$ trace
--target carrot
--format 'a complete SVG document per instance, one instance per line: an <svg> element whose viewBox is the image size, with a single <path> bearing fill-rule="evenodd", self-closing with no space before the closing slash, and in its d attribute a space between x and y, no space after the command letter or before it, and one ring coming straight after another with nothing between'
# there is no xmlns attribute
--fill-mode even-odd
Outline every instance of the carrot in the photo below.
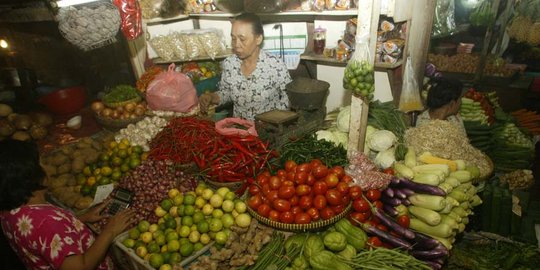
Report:
<svg viewBox="0 0 540 270"><path fill-rule="evenodd" d="M513 112L511 112L511 115L522 115L520 114L524 113L528 111L525 109L521 109Z"/></svg>

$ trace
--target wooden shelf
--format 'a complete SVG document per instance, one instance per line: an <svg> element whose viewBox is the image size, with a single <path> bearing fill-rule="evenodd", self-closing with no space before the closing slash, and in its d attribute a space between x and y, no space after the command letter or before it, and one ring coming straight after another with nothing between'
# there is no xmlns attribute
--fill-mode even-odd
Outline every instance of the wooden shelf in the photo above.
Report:
<svg viewBox="0 0 540 270"><path fill-rule="evenodd" d="M387 63L375 63L375 68L384 69L394 69L401 66L403 64L403 60L402 59L393 64Z"/></svg>
<svg viewBox="0 0 540 270"><path fill-rule="evenodd" d="M340 66L346 66L348 62L339 61L334 58L330 58L326 57L323 55L319 55L312 52L306 52L299 57L303 60L312 61L314 61L332 64ZM393 64L385 63L377 63L375 64L375 68L380 69L394 69L402 65L403 61L404 60L399 60L399 61Z"/></svg>
<svg viewBox="0 0 540 270"><path fill-rule="evenodd" d="M143 21L147 24L151 25L156 24L167 23L175 21L185 20L190 18L190 16L185 14L181 14L174 17L167 18L163 18L159 17L150 19L143 19Z"/></svg>
<svg viewBox="0 0 540 270"><path fill-rule="evenodd" d="M288 16L292 15L305 16L354 16L358 14L358 10L354 9L347 10L327 10L319 12L315 11L286 11L275 13L258 13L256 14L262 17L275 16ZM233 17L241 13L210 12L208 13L192 13L188 16L197 17L216 17L220 18L227 17Z"/></svg>
<svg viewBox="0 0 540 270"><path fill-rule="evenodd" d="M152 59L153 63L156 64L161 64L178 63L183 62L200 61L204 61L208 60L209 61L217 59L222 59L232 55L232 51L228 48L225 53L220 55L215 56L214 59L210 58L209 56L199 57L192 59L179 59L165 60L161 58L157 57Z"/></svg>

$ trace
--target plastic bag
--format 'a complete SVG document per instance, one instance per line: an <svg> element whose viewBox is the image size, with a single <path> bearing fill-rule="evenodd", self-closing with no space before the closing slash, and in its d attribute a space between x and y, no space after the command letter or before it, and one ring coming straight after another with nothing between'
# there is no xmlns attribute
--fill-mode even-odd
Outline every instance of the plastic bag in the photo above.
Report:
<svg viewBox="0 0 540 270"><path fill-rule="evenodd" d="M199 41L206 54L213 60L216 56L224 53L226 48L225 42L223 36L223 31L216 29L206 29L205 31L201 32L198 36Z"/></svg>
<svg viewBox="0 0 540 270"><path fill-rule="evenodd" d="M195 31L189 30L191 31L182 31L183 42L185 45L186 50L187 54L187 59L191 60L202 56L206 56L206 52L205 52L201 43L200 42L197 32Z"/></svg>
<svg viewBox="0 0 540 270"><path fill-rule="evenodd" d="M172 34L172 38L173 52L176 59L183 60L187 59L187 52L186 47L183 41L183 36L181 33L177 32L173 32Z"/></svg>
<svg viewBox="0 0 540 270"><path fill-rule="evenodd" d="M229 136L234 136L232 135L241 136L247 136L249 135L258 136L257 132L255 128L255 122L239 118L226 118L215 123L215 128L218 133L222 135ZM245 127L245 129L237 128L237 126Z"/></svg>
<svg viewBox="0 0 540 270"><path fill-rule="evenodd" d="M360 96L370 101L373 99L374 87L374 65L371 59L369 49L368 37L362 37L357 39L354 53L347 65L345 69L343 81L343 87L346 89L351 90L354 95Z"/></svg>
<svg viewBox="0 0 540 270"><path fill-rule="evenodd" d="M313 0L312 6L312 10L317 11L322 11L324 10L326 5L325 0Z"/></svg>
<svg viewBox="0 0 540 270"><path fill-rule="evenodd" d="M450 35L454 33L456 29L455 18L455 4L454 0L438 0L435 9L435 15L433 23L432 32L432 37L438 37Z"/></svg>
<svg viewBox="0 0 540 270"><path fill-rule="evenodd" d="M283 8L284 4L282 0L244 0L244 8L246 12L259 13L263 13L267 12L269 13L280 12Z"/></svg>
<svg viewBox="0 0 540 270"><path fill-rule="evenodd" d="M113 3L119 9L121 18L121 29L123 33L127 40L132 40L138 37L142 34L142 27L141 10L138 1L134 0L114 0Z"/></svg>
<svg viewBox="0 0 540 270"><path fill-rule="evenodd" d="M407 61L405 68L402 87L398 109L401 111L406 113L414 111L419 111L423 110L422 102L420 96L419 86L416 80L412 64L412 60L408 56Z"/></svg>
<svg viewBox="0 0 540 270"><path fill-rule="evenodd" d="M159 57L166 61L173 60L175 56L174 45L171 35L163 36L162 34L151 39L149 42L152 48L157 53Z"/></svg>
<svg viewBox="0 0 540 270"><path fill-rule="evenodd" d="M198 105L198 100L196 90L190 79L184 74L175 71L175 65L171 64L168 68L168 71L160 73L148 86L146 93L146 98L148 105L152 110L181 112L187 112L189 111Z"/></svg>

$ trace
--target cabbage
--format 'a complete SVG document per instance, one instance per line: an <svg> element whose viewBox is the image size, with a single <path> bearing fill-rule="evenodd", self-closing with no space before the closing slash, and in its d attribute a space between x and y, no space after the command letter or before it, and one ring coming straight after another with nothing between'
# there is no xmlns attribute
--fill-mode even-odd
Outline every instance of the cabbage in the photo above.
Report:
<svg viewBox="0 0 540 270"><path fill-rule="evenodd" d="M382 151L378 153L377 154L375 158L374 163L381 168L384 169L391 167L396 160L395 157L394 152L395 148L389 148L389 149Z"/></svg>
<svg viewBox="0 0 540 270"><path fill-rule="evenodd" d="M397 142L397 138L391 131L385 130L381 130L373 132L369 138L368 145L371 150L379 152L384 151L390 148Z"/></svg>
<svg viewBox="0 0 540 270"><path fill-rule="evenodd" d="M333 134L336 140L334 143L339 146L340 145L341 145L345 148L347 148L348 142L348 133L339 131L334 131Z"/></svg>
<svg viewBox="0 0 540 270"><path fill-rule="evenodd" d="M342 108L338 115L337 120L337 127L339 131L344 132L348 132L349 130L350 120L351 110L351 106L347 106Z"/></svg>
<svg viewBox="0 0 540 270"><path fill-rule="evenodd" d="M378 131L378 129L370 125L368 125L366 131L365 139L364 144L364 153L367 154L368 154L370 150L368 142L369 142L370 138L371 135L376 131Z"/></svg>
<svg viewBox="0 0 540 270"><path fill-rule="evenodd" d="M320 130L316 132L317 141L318 140L325 140L331 142L335 144L336 139L334 135L331 131L325 130Z"/></svg>

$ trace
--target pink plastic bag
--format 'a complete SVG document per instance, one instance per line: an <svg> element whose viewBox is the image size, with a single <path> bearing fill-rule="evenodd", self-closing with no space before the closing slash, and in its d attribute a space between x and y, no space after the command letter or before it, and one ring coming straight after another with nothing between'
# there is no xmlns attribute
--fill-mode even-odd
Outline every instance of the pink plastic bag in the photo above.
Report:
<svg viewBox="0 0 540 270"><path fill-rule="evenodd" d="M137 0L114 0L112 4L116 5L120 12L121 18L121 29L123 33L127 40L132 40L138 38L142 33L142 28L141 9Z"/></svg>
<svg viewBox="0 0 540 270"><path fill-rule="evenodd" d="M198 105L198 100L196 90L189 77L182 73L175 71L175 65L171 64L168 68L168 71L162 72L156 76L154 80L149 84L146 93L146 99L149 106L152 110L181 112L182 113L188 112Z"/></svg>
<svg viewBox="0 0 540 270"><path fill-rule="evenodd" d="M258 136L257 132L255 128L255 122L239 118L226 118L215 123L215 127L216 131L222 135L227 136L237 135L240 136L247 136L249 135ZM239 126L245 127L243 129L237 127Z"/></svg>

